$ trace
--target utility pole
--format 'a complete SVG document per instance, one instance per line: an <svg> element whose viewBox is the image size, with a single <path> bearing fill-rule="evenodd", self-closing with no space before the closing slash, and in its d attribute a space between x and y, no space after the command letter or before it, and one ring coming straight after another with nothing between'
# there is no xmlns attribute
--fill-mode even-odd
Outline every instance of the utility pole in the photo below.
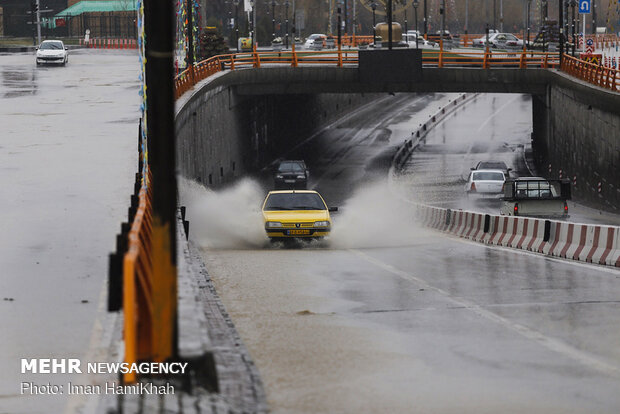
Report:
<svg viewBox="0 0 620 414"><path fill-rule="evenodd" d="M591 4L592 12L592 34L596 34L596 27L597 11L597 7L596 0L592 0L592 6Z"/></svg>
<svg viewBox="0 0 620 414"><path fill-rule="evenodd" d="M393 0L388 0L387 5L387 12L388 34L389 50L392 50L393 46L392 44L393 42L393 30L392 26L393 22L393 16L392 14L393 10L392 8L393 4Z"/></svg>
<svg viewBox="0 0 620 414"><path fill-rule="evenodd" d="M465 0L465 35L468 35L468 16L469 0Z"/></svg>
<svg viewBox="0 0 620 414"><path fill-rule="evenodd" d="M41 25L40 12L41 14L40 5L40 0L36 0L36 16L37 32L38 44L41 44Z"/></svg>
<svg viewBox="0 0 620 414"><path fill-rule="evenodd" d="M503 10L503 0L500 0L500 32L504 33L503 21L504 23Z"/></svg>

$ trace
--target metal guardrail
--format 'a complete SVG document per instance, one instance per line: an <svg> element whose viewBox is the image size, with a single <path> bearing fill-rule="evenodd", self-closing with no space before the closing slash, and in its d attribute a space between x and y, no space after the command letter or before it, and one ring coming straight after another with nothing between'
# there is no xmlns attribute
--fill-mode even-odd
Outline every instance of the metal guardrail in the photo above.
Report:
<svg viewBox="0 0 620 414"><path fill-rule="evenodd" d="M124 257L123 268L123 298L125 354L124 362L131 364L140 360L149 359L153 354L157 354L153 348L156 344L153 340L153 332L156 328L153 323L154 308L152 291L153 265L151 254L152 250L152 219L151 194L147 187L143 186L140 191L138 208L128 235L128 250ZM134 371L123 375L124 383L132 383L136 381L137 375Z"/></svg>
<svg viewBox="0 0 620 414"><path fill-rule="evenodd" d="M293 50L280 52L248 52L215 56L200 62L180 73L175 79L175 95L177 99L203 79L223 70L234 70L246 68L259 68L263 65L280 65L294 67L312 65L330 65L339 67L358 64L358 52L354 50L314 51L306 51L298 52ZM530 67L547 68L554 68L559 67L559 54L552 52L535 52L531 51L505 52L455 52L439 50L431 50L423 55L423 66L428 67L476 67L480 68L503 67L515 67L526 68Z"/></svg>
<svg viewBox="0 0 620 414"><path fill-rule="evenodd" d="M620 70L614 69L588 62L566 55L563 56L561 70L570 75L590 83L615 92L620 92Z"/></svg>

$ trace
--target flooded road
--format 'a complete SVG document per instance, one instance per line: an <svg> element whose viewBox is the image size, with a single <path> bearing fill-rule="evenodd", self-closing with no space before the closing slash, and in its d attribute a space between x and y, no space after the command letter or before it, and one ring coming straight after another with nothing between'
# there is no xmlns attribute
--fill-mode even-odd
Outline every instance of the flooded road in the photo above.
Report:
<svg viewBox="0 0 620 414"><path fill-rule="evenodd" d="M526 154L526 150L530 150L532 128L531 99L528 95L506 94L478 94L474 100L458 110L430 131L426 138L426 144L413 154L405 165L400 184L408 189L408 197L421 202L446 208L467 210L498 215L502 203L498 200L479 200L467 198L464 189L471 168L481 161L502 161L512 170L510 174L512 178L523 176L538 175L531 159ZM620 225L620 215L605 212L582 205L577 198L568 202L571 222ZM579 181L576 185L586 185Z"/></svg>
<svg viewBox="0 0 620 414"><path fill-rule="evenodd" d="M616 413L620 408L620 354L616 345L620 342L620 272L614 269L576 263L473 243L420 228L411 220L410 207L403 195L417 194L419 202L428 197L415 182L386 180L390 156L399 143L451 96L396 96L385 100L370 113L365 112L321 133L312 149L297 151L293 157L306 159L311 171L310 185L324 195L329 205L338 205L341 210L333 215L333 233L328 242L282 248L270 246L261 230L260 214L261 184L247 180L221 193L182 189L194 202L188 204L191 236L202 249L207 268L262 376L271 410L276 413L374 413L378 412L499 413ZM209 235L214 221L221 232L229 225L236 234L226 245L214 244ZM502 120L506 133L527 127L527 118L512 116ZM465 163L446 158L444 177L458 174ZM505 95L501 103L529 108L528 98ZM474 137L461 143L466 150L480 134L461 127L461 133ZM512 163L516 153L509 148L497 152ZM496 135L497 147L504 148L505 137ZM248 227L234 227L235 219ZM481 103L494 98L482 96ZM206 211L206 204L218 207Z"/></svg>
<svg viewBox="0 0 620 414"><path fill-rule="evenodd" d="M115 249L115 236L120 230L120 222L125 221L137 163L137 128L139 116L139 61L135 52L87 51L71 51L67 67L36 67L33 54L0 55L0 121L2 128L0 147L0 186L1 214L0 261L3 267L0 283L0 324L3 330L0 340L0 413L61 413L67 402L67 396L20 395L20 381L32 381L37 384L56 384L75 379L73 375L21 375L20 358L84 358L96 343L91 343L95 329L100 331L106 317L103 291L107 277L108 253Z"/></svg>

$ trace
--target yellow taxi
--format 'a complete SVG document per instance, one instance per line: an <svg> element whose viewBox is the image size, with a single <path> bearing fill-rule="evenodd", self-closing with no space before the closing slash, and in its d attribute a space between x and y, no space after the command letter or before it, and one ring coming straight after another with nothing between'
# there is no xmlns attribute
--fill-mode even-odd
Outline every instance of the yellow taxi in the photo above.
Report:
<svg viewBox="0 0 620 414"><path fill-rule="evenodd" d="M266 233L270 239L289 238L321 238L329 235L331 228L330 211L338 211L337 207L328 208L324 200L318 192L310 190L284 190L269 192L264 201L262 211Z"/></svg>

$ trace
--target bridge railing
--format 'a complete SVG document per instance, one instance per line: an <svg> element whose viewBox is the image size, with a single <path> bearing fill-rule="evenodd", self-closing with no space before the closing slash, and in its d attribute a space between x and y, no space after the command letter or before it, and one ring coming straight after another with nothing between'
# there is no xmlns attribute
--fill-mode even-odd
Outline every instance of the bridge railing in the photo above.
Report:
<svg viewBox="0 0 620 414"><path fill-rule="evenodd" d="M146 360L156 353L154 349L153 330L157 328L153 320L154 309L152 289L153 272L152 251L152 215L150 186L143 186L138 194L139 200L138 208L128 236L128 250L124 257L123 268L123 298L124 320L125 362L132 364L141 360ZM131 372L124 375L124 383L132 383L136 381L137 373Z"/></svg>
<svg viewBox="0 0 620 414"><path fill-rule="evenodd" d="M565 54L563 57L561 70L573 76L593 84L616 92L620 92L620 70L615 69L602 66L575 58Z"/></svg>
<svg viewBox="0 0 620 414"><path fill-rule="evenodd" d="M246 68L259 68L265 65L270 66L276 66L280 65L293 67L313 65L331 65L339 67L359 64L358 50L334 50L332 51L286 51L276 52L270 51L229 54L212 57L195 64L178 75L175 79L175 97L178 98L200 81L223 70L236 70ZM438 50L430 50L423 54L423 66L428 67L475 67L480 68L503 67L515 67L526 68L530 67L549 68L557 68L559 64L559 57L558 53L524 51L516 52L457 52Z"/></svg>

